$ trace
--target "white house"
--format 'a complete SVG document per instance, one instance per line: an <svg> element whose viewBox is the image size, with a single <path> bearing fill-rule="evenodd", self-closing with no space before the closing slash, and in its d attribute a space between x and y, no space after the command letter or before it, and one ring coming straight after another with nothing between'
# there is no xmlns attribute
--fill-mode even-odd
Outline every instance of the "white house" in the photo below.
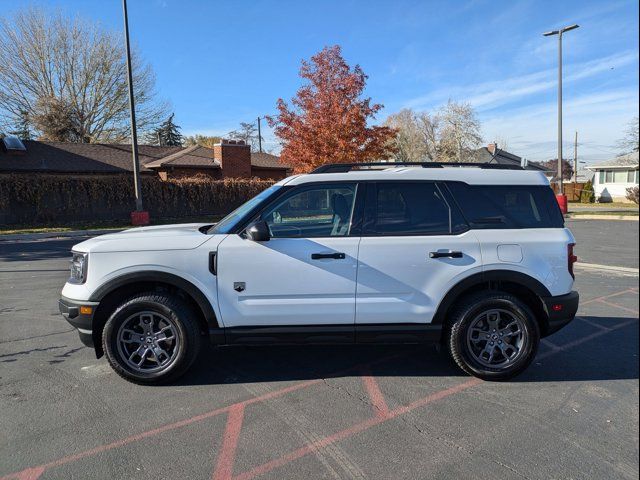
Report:
<svg viewBox="0 0 640 480"><path fill-rule="evenodd" d="M586 167L586 168L595 172L594 181L594 189L596 200L600 202L622 201L626 201L627 188L638 186L639 175L638 171L639 167L639 155L637 151L629 154L620 156L603 163Z"/></svg>

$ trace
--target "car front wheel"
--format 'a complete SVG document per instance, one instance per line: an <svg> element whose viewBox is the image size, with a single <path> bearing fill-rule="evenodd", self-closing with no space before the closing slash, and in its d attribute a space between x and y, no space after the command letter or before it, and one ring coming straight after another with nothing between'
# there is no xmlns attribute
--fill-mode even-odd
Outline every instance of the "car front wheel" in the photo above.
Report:
<svg viewBox="0 0 640 480"><path fill-rule="evenodd" d="M539 327L534 315L528 307L516 297L506 293L494 292L485 292L462 299L450 317L447 339L447 345L453 359L459 367L469 374L487 380L504 380L514 377L527 368L537 353L540 337Z"/></svg>
<svg viewBox="0 0 640 480"><path fill-rule="evenodd" d="M166 294L152 293L135 295L119 306L108 319L103 332L103 346L105 354L112 368L122 377L135 383L146 384L166 383L175 380L185 372L197 357L202 342L197 322L191 309L178 297Z"/></svg>

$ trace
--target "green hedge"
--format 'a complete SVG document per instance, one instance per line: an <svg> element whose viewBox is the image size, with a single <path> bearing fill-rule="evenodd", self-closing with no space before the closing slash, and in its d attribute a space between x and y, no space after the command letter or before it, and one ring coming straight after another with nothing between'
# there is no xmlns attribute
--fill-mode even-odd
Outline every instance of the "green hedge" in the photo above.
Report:
<svg viewBox="0 0 640 480"><path fill-rule="evenodd" d="M132 177L127 175L72 177L61 175L32 175L16 174L0 176L0 223L5 225L18 224L48 225L65 222L127 220L135 205ZM144 207L155 218L169 217L214 216L224 215L271 185L273 181L257 180L213 180L204 176L162 181L156 177L142 177L142 192Z"/></svg>

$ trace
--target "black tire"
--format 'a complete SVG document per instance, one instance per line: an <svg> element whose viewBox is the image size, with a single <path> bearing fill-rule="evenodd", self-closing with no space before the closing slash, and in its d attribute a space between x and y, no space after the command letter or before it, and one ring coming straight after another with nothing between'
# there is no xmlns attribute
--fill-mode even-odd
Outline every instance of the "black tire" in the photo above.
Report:
<svg viewBox="0 0 640 480"><path fill-rule="evenodd" d="M458 366L467 373L484 380L498 381L512 378L526 369L535 357L538 349L540 338L540 330L537 320L527 305L514 296L504 292L486 291L465 297L459 301L449 317L448 327L446 333L446 344L453 359ZM518 331L522 331L522 335L518 337L520 346L517 354L513 353L513 361L506 359L502 349L498 350L498 346L487 348L495 348L506 364L495 367L485 364L489 361L484 358L479 359L474 350L475 346L479 350L487 346L489 341L498 342L492 338L482 343L478 335L472 341L468 336L469 330L477 325L476 321L486 313L496 310L507 312L506 316L511 315L518 325ZM493 330L487 332L487 338L492 334ZM499 338L501 345L503 340Z"/></svg>
<svg viewBox="0 0 640 480"><path fill-rule="evenodd" d="M107 360L118 375L125 379L134 383L147 385L168 383L175 380L186 372L197 357L201 347L202 340L198 324L193 311L179 297L162 293L142 293L134 296L125 301L117 308L106 322L102 337L103 347ZM119 341L118 334L125 328L124 323L135 317L137 313L146 318L151 315L152 320L146 323L154 323L158 318L170 323L171 328L170 332L174 338L173 348L165 366L149 367L149 371L143 371L130 365L123 354L126 345ZM164 348L172 345L168 339L162 344L155 344ZM158 362L161 357L152 353L150 357ZM145 364L146 350L143 356L138 356ZM147 334L141 333L140 341ZM154 349L150 344L147 348Z"/></svg>

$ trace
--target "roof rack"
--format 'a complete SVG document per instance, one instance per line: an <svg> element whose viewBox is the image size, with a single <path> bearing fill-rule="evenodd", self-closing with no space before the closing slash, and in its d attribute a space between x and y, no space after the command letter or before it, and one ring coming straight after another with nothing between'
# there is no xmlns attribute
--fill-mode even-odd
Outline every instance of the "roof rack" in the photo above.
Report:
<svg viewBox="0 0 640 480"><path fill-rule="evenodd" d="M321 166L310 172L311 174L330 173L344 173L364 167L378 167L391 168L408 166L412 166L424 168L467 167L471 167L483 169L508 170L524 170L523 166L517 165L482 163L463 162L455 163L433 162L374 162L372 163L342 163L326 164Z"/></svg>

